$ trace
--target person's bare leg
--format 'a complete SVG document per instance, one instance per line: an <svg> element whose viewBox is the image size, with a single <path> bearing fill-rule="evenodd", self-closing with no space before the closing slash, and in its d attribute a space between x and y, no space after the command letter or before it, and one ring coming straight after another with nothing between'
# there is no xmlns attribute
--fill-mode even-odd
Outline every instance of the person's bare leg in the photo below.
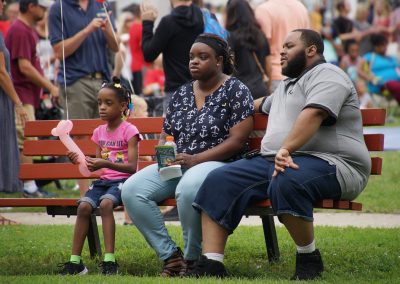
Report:
<svg viewBox="0 0 400 284"><path fill-rule="evenodd" d="M82 252L83 245L87 235L89 226L89 221L90 215L92 211L93 210L91 205L90 204L86 202L82 202L78 207L77 217L75 225L73 238L72 249L72 255L76 255L80 256Z"/></svg>
<svg viewBox="0 0 400 284"><path fill-rule="evenodd" d="M105 253L114 253L115 243L115 221L113 211L113 202L109 199L103 199L100 204L100 209L102 220L102 224L104 239L105 249Z"/></svg>
<svg viewBox="0 0 400 284"><path fill-rule="evenodd" d="M314 231L313 222L305 221L304 219L287 214L280 215L281 222L283 223L294 241L297 246L305 246L311 244L314 239Z"/></svg>
<svg viewBox="0 0 400 284"><path fill-rule="evenodd" d="M202 212L201 215L202 228L203 246L203 254L208 253L217 253L224 254L224 251L229 234L227 230L218 224L213 221L206 213Z"/></svg>
<svg viewBox="0 0 400 284"><path fill-rule="evenodd" d="M124 211L124 225L128 225L132 224L132 219L131 221L130 217L127 212L125 208Z"/></svg>

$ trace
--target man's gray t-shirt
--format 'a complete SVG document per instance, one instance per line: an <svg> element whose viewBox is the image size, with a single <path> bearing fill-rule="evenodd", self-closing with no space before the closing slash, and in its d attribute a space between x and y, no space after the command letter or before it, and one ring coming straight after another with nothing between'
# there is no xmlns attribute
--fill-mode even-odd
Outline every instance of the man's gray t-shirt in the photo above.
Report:
<svg viewBox="0 0 400 284"><path fill-rule="evenodd" d="M268 127L262 141L261 151L264 156L275 155L288 135L302 110L308 107L322 108L328 112L329 116L310 140L293 154L310 154L337 166L337 178L342 190L342 199L353 199L363 190L367 183L371 168L371 160L363 138L361 113L358 106L358 97L352 82L340 68L328 63L324 63L316 66L303 75L298 81L294 79L287 79L282 82L277 89L262 105L262 112L269 114Z"/></svg>

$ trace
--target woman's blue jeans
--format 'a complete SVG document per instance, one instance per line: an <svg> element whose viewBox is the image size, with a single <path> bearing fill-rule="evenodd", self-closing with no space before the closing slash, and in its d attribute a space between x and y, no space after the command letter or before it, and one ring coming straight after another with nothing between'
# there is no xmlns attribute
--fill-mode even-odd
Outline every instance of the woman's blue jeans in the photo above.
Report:
<svg viewBox="0 0 400 284"><path fill-rule="evenodd" d="M202 238L200 214L191 206L199 189L209 172L226 164L225 163L211 161L199 164L185 171L182 177L169 180L170 181L161 181L159 176L157 163L141 170L129 178L124 184L122 190L122 200L129 215L133 222L145 238L148 243L156 252L159 258L164 260L170 257L177 249L177 245L171 238L166 228L164 220L157 203L168 198L175 198L177 202L178 212L183 231L184 249L184 258L187 260L197 260L201 253L201 244Z"/></svg>

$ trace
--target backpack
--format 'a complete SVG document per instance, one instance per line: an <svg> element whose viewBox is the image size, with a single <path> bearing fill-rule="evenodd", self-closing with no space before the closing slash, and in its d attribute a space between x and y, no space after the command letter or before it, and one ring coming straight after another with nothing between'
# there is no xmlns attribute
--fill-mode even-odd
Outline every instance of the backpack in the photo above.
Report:
<svg viewBox="0 0 400 284"><path fill-rule="evenodd" d="M205 9L202 9L204 25L204 33L208 33L217 35L224 39L225 40L227 40L229 34L219 23L212 15L209 10Z"/></svg>

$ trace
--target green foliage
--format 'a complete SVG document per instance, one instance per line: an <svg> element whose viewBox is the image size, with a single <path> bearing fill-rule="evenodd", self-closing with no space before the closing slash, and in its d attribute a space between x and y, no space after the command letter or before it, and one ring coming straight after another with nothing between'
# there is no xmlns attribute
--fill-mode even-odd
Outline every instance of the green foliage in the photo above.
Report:
<svg viewBox="0 0 400 284"><path fill-rule="evenodd" d="M117 226L116 254L120 267L120 276L110 277L104 277L100 275L98 265L99 259L90 259L87 246L84 247L83 258L85 264L89 270L89 275L78 277L62 277L57 275L58 268L56 264L65 262L69 259L73 227L68 225L38 226L15 225L15 226L0 226L0 237L2 244L0 251L0 283L66 283L70 282L79 283L187 283L214 283L218 282L237 283L282 283L287 282L294 270L295 258L295 247L285 229L277 228L279 242L281 253L281 260L271 265L267 259L262 231L261 227L240 226L234 234L230 237L226 251L225 264L232 277L223 281L218 281L212 278L199 280L179 279L166 280L158 277L162 264L134 226ZM316 227L316 233L317 245L321 251L324 260L325 268L323 280L318 282L394 283L400 279L400 235L398 229L372 229L321 227ZM178 245L182 246L181 229L177 226L169 226L168 229L173 239L178 241Z"/></svg>

